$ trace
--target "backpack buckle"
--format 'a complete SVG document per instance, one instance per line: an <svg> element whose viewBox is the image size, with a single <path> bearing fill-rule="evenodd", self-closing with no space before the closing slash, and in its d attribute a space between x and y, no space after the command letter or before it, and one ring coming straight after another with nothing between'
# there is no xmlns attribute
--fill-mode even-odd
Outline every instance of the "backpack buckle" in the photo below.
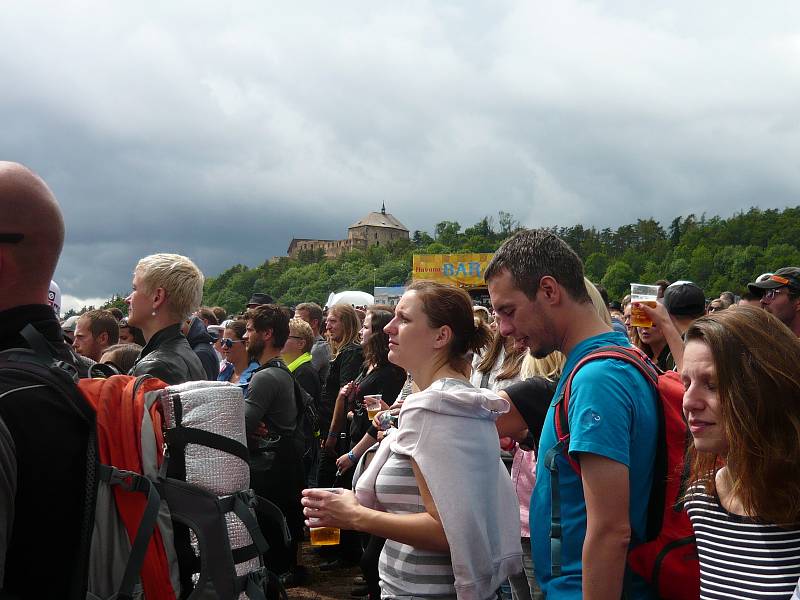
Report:
<svg viewBox="0 0 800 600"><path fill-rule="evenodd" d="M73 365L65 361L59 360L55 360L53 363L53 367L67 374L73 382L77 383L79 380L79 374L77 368Z"/></svg>

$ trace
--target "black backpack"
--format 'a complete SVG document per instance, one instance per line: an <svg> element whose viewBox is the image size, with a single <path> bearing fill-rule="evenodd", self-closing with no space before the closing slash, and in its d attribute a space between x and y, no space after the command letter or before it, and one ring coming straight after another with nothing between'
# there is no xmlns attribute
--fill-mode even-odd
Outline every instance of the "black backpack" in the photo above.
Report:
<svg viewBox="0 0 800 600"><path fill-rule="evenodd" d="M293 380L295 401L297 410L297 428L303 437L305 449L304 452L304 457L309 455L314 449L319 446L320 428L320 423L319 410L314 399L299 383L294 375L282 361L275 361L268 366L274 366L280 368L289 373Z"/></svg>

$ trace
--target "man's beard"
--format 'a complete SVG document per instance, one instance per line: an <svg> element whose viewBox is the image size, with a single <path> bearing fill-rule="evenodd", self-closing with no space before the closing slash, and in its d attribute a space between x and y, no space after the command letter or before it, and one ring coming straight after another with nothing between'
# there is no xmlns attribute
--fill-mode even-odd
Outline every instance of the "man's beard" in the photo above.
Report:
<svg viewBox="0 0 800 600"><path fill-rule="evenodd" d="M252 358L259 362L262 355L265 347L265 342L261 339L257 339L255 340L248 340L247 348L249 356L254 357Z"/></svg>

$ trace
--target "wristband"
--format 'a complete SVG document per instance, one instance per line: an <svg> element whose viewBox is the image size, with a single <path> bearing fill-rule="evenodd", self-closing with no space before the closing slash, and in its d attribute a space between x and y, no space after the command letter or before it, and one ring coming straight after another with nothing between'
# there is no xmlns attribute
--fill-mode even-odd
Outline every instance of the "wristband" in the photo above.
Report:
<svg viewBox="0 0 800 600"><path fill-rule="evenodd" d="M338 438L339 436L339 434L335 432L329 431L327 435L328 438Z"/></svg>
<svg viewBox="0 0 800 600"><path fill-rule="evenodd" d="M353 452L352 451L349 451L347 455L349 460L354 464L357 462L357 458Z"/></svg>

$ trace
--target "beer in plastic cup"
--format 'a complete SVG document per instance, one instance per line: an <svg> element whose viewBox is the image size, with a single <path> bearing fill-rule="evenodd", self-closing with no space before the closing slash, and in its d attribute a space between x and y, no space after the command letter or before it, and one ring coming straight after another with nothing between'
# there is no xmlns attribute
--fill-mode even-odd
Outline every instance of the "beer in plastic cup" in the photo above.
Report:
<svg viewBox="0 0 800 600"><path fill-rule="evenodd" d="M364 402L370 421L382 410L382 403L381 405L382 397L381 393L374 395L364 395Z"/></svg>
<svg viewBox="0 0 800 600"><path fill-rule="evenodd" d="M631 283L631 327L652 327L653 323L642 309L633 305L633 303L640 303L655 308L656 304L659 287L654 285Z"/></svg>
<svg viewBox="0 0 800 600"><path fill-rule="evenodd" d="M336 545L340 544L340 529L333 527L313 527L313 522L317 519L309 518L310 541L311 545L317 546ZM343 488L312 488L339 494L342 493Z"/></svg>
<svg viewBox="0 0 800 600"><path fill-rule="evenodd" d="M312 527L310 530L310 543L315 546L338 545L340 542L340 529L331 527Z"/></svg>

